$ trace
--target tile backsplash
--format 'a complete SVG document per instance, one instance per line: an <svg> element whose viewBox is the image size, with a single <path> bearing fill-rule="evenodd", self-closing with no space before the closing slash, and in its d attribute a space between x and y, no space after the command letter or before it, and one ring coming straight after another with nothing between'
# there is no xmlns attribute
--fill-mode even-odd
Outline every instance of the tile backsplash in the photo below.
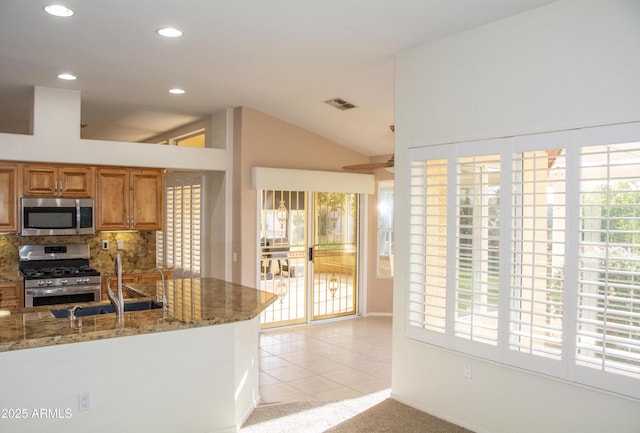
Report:
<svg viewBox="0 0 640 433"><path fill-rule="evenodd" d="M129 272L150 270L156 267L156 232L152 231L143 232L104 232L93 235L71 236L33 236L25 237L14 234L0 235L0 275L17 275L19 257L18 248L22 245L84 244L88 244L90 249L90 265L102 273L112 273L116 254L121 253L123 264L123 270ZM117 240L123 240L123 250L117 250ZM102 240L108 241L109 245L107 250L102 249Z"/></svg>

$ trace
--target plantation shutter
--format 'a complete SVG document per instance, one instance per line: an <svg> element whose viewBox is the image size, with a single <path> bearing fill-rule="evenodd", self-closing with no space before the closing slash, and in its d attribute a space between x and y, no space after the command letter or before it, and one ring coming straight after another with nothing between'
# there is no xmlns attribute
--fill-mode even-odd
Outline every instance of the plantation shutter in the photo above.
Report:
<svg viewBox="0 0 640 433"><path fill-rule="evenodd" d="M583 147L580 156L580 203L579 208L580 224L578 295L578 318L576 353L577 364L601 371L637 377L640 373L640 177L639 166L640 142L630 144Z"/></svg>
<svg viewBox="0 0 640 433"><path fill-rule="evenodd" d="M481 358L640 399L640 214L640 142L634 141L640 133L640 124L633 127L622 125L592 131L581 130L412 148L407 151L406 179L396 179L407 190L409 215L399 218L399 232L404 238L407 263L400 263L399 281L406 284L407 306L406 336L469 356ZM613 133L612 145L604 132Z"/></svg>
<svg viewBox="0 0 640 433"><path fill-rule="evenodd" d="M412 162L410 174L410 236L409 303L409 322L412 326L443 334L446 326L447 276L447 159Z"/></svg>
<svg viewBox="0 0 640 433"><path fill-rule="evenodd" d="M461 338L497 346L498 334L499 264L500 228L499 224L500 206L500 155L460 157L457 162L456 208L455 223L457 227L456 231L455 314L455 335Z"/></svg>
<svg viewBox="0 0 640 433"><path fill-rule="evenodd" d="M564 150L532 151L512 154L512 250L509 341L509 349L517 352L536 355L561 360L563 335L562 323L564 294L564 268L566 219L565 196L565 159Z"/></svg>
<svg viewBox="0 0 640 433"><path fill-rule="evenodd" d="M166 224L163 232L159 232L157 244L157 253L162 263L173 269L175 277L193 277L201 275L202 208L203 182L201 176L169 178L166 183L165 206Z"/></svg>

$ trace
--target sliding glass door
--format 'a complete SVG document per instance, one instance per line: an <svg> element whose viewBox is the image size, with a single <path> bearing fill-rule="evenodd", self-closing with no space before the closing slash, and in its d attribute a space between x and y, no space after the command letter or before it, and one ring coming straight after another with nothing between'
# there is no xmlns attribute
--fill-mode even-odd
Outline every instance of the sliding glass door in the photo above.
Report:
<svg viewBox="0 0 640 433"><path fill-rule="evenodd" d="M356 310L358 217L358 198L356 194L334 193L314 193L313 200L314 215L312 257L312 320L355 314Z"/></svg>
<svg viewBox="0 0 640 433"><path fill-rule="evenodd" d="M307 290L306 286L307 264L307 196L306 192L261 190L260 228L260 254L259 261L260 289L276 294L279 299L262 313L261 321L264 327L289 325L307 322Z"/></svg>
<svg viewBox="0 0 640 433"><path fill-rule="evenodd" d="M332 193L309 193L298 191L261 190L260 214L259 288L277 295L279 299L261 314L262 327L285 326L352 314L356 313L357 288L358 196L354 194Z"/></svg>

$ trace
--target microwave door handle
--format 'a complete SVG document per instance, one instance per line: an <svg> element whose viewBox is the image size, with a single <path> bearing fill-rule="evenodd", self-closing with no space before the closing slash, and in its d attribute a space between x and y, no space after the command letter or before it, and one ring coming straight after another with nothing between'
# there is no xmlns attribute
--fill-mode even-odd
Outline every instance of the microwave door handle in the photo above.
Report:
<svg viewBox="0 0 640 433"><path fill-rule="evenodd" d="M81 223L81 215L80 210L81 212L80 204L80 200L78 199L75 200L76 204L76 232L79 233L80 233Z"/></svg>

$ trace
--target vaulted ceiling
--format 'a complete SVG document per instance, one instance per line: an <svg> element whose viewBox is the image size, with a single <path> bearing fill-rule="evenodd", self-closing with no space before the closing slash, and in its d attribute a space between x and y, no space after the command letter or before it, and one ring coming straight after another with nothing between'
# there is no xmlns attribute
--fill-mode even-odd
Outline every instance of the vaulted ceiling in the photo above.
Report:
<svg viewBox="0 0 640 433"><path fill-rule="evenodd" d="M0 0L0 132L19 132L25 129L32 85L80 90L82 97L82 138L140 141L227 107L250 106L369 155L393 153L393 135L388 126L394 123L394 55L398 50L434 40L554 2L549 0L92 0L64 0L58 1L76 12L69 18L52 17L43 11L46 0ZM157 29L169 26L183 30L181 38L165 38L156 34ZM342 111L323 102L338 97L357 107ZM72 72L78 79L67 82L56 77L61 72ZM182 95L169 94L168 90L177 87L186 90Z"/></svg>

